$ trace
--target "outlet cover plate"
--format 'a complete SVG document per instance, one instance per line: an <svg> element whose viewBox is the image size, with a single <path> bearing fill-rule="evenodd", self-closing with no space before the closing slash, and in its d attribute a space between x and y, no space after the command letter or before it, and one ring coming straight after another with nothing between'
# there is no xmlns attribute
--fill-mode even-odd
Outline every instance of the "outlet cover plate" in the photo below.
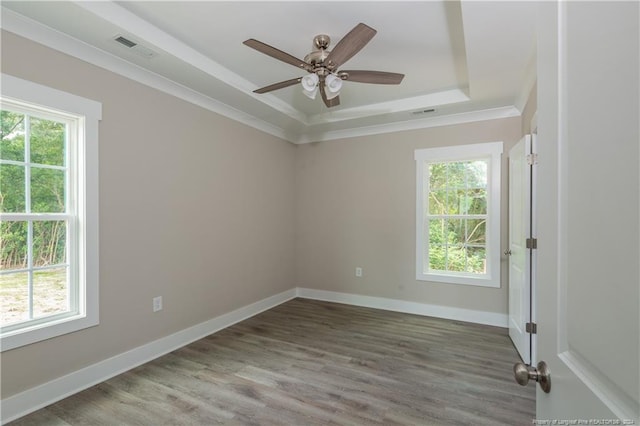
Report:
<svg viewBox="0 0 640 426"><path fill-rule="evenodd" d="M163 309L163 305L162 296L158 296L153 298L153 312L157 312Z"/></svg>

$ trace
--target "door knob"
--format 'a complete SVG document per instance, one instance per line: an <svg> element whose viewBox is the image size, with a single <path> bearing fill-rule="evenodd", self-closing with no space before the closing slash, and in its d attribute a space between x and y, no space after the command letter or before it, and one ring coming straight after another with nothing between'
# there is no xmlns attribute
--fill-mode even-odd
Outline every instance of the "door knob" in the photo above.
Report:
<svg viewBox="0 0 640 426"><path fill-rule="evenodd" d="M541 388L545 393L549 393L551 388L551 384L550 371L547 365L544 361L540 361L537 365L537 367L528 366L522 363L516 363L513 369L516 382L525 387L531 379L539 383Z"/></svg>
<svg viewBox="0 0 640 426"><path fill-rule="evenodd" d="M504 251L504 255L506 256L510 256L512 253L510 249L508 249Z"/></svg>

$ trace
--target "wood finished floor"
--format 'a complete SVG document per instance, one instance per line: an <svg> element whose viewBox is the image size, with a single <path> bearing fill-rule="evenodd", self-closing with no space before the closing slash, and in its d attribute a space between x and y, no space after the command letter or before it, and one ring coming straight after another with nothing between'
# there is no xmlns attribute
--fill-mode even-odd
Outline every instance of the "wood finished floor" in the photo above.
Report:
<svg viewBox="0 0 640 426"><path fill-rule="evenodd" d="M530 425L535 413L535 386L521 387L513 380L512 365L518 358L505 329L446 320L302 299L295 299L214 334L15 421L13 425L308 425Z"/></svg>

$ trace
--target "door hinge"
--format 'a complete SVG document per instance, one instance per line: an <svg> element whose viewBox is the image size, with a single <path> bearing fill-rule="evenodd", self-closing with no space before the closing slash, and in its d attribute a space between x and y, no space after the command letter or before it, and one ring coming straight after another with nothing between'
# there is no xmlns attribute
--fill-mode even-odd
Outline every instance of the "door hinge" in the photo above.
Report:
<svg viewBox="0 0 640 426"><path fill-rule="evenodd" d="M528 154L526 157L527 164L531 166L536 165L538 162L538 154L534 154L536 153L532 154Z"/></svg>
<svg viewBox="0 0 640 426"><path fill-rule="evenodd" d="M527 323L526 324L526 332L532 334L537 334L537 324L535 323L529 322Z"/></svg>
<svg viewBox="0 0 640 426"><path fill-rule="evenodd" d="M526 241L526 248L529 249L537 249L537 238L527 238Z"/></svg>

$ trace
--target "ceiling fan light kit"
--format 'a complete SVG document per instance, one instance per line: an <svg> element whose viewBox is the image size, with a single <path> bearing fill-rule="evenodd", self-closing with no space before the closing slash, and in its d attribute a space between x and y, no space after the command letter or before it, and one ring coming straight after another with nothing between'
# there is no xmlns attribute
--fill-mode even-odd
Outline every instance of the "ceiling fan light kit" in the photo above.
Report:
<svg viewBox="0 0 640 426"><path fill-rule="evenodd" d="M319 77L315 74L308 74L302 78L301 84L305 90L312 90L318 85L319 81Z"/></svg>
<svg viewBox="0 0 640 426"><path fill-rule="evenodd" d="M339 95L340 90L342 87L342 79L335 74L329 74L325 79L326 89L328 90L327 97L328 99L332 99Z"/></svg>
<svg viewBox="0 0 640 426"><path fill-rule="evenodd" d="M309 90L303 89L303 94L312 100L315 99L318 92L318 88L317 86Z"/></svg>
<svg viewBox="0 0 640 426"><path fill-rule="evenodd" d="M314 100L319 90L326 107L332 107L340 104L339 96L343 81L350 81L373 84L400 84L405 75L401 74L379 71L356 70L352 71L339 71L338 68L362 49L376 34L376 30L360 22L349 33L336 44L332 51L327 50L330 43L330 37L326 35L317 35L314 39L314 45L317 49L306 55L302 61L291 55L255 39L247 39L244 44L262 53L307 71L309 74L303 77L279 82L254 90L254 93L264 93L301 83L305 95Z"/></svg>

